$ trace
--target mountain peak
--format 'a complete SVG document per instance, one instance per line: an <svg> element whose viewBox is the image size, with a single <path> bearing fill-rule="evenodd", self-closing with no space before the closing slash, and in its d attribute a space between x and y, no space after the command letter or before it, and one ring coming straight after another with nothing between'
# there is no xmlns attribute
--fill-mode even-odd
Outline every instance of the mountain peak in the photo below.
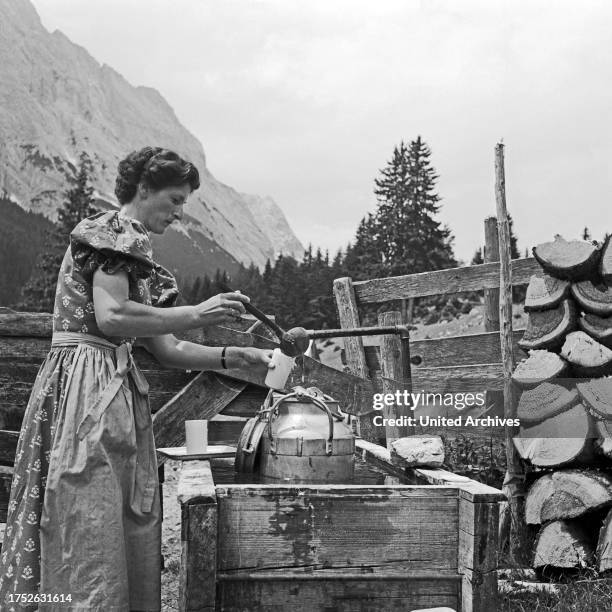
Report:
<svg viewBox="0 0 612 612"><path fill-rule="evenodd" d="M133 86L111 66L102 65L83 48L58 31L51 34L43 26L33 5L27 0L0 0L0 13L4 14L0 27L0 167L0 189L9 194L25 208L54 219L81 152L85 151L93 161L92 185L102 199L115 203L114 184L117 164L127 153L147 145L161 146L175 150L199 167L202 187L189 198L185 211L193 221L187 221L185 230L197 243L197 236L204 236L236 260L248 265L253 262L260 266L277 253L279 243L284 253L301 257L303 249L277 205L270 205L267 198L244 195L216 180L208 170L202 144L178 120L171 106L156 89L146 86Z"/></svg>

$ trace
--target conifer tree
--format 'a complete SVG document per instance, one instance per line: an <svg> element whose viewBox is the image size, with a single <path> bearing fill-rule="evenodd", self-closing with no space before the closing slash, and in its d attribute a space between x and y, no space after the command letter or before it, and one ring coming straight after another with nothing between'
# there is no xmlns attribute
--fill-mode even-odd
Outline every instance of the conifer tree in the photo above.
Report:
<svg viewBox="0 0 612 612"><path fill-rule="evenodd" d="M518 249L518 240L516 234L515 236L513 220L510 214L508 214L509 233L510 239L510 255L511 259L520 259L520 253Z"/></svg>
<svg viewBox="0 0 612 612"><path fill-rule="evenodd" d="M377 221L374 215L370 213L361 220L357 230L354 244L348 246L347 249L344 263L348 276L350 276L355 280L362 280L386 276L381 253L380 239L378 234Z"/></svg>
<svg viewBox="0 0 612 612"><path fill-rule="evenodd" d="M456 266L452 248L453 238L449 229L443 226L435 218L440 209L440 198L435 191L435 184L438 177L430 161L431 151L419 136L407 146L403 141L394 150L392 159L381 171L381 176L375 180L375 194L378 200L378 208L376 214L376 244L382 256L385 276L415 273Z"/></svg>
<svg viewBox="0 0 612 612"><path fill-rule="evenodd" d="M83 218L96 214L97 210L93 204L93 188L90 183L90 177L92 169L91 161L86 152L81 152L79 167L70 187L65 193L64 202L58 213L58 218L54 227L47 236L44 249L39 256L32 275L22 290L22 299L17 307L22 310L41 312L49 312L53 310L58 273L64 256L69 245L69 234Z"/></svg>
<svg viewBox="0 0 612 612"><path fill-rule="evenodd" d="M474 254L471 261L471 265L476 265L485 263L484 262L483 251L481 247L479 247Z"/></svg>

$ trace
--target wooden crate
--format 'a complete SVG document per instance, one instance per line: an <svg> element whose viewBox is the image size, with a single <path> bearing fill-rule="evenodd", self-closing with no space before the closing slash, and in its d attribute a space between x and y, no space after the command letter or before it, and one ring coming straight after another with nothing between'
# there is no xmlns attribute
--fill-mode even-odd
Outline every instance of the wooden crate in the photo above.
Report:
<svg viewBox="0 0 612 612"><path fill-rule="evenodd" d="M429 484L401 485L215 485L209 461L184 462L179 482L178 498L182 508L182 544L180 609L187 611L224 611L349 612L370 610L380 612L446 606L461 612L489 612L496 608L497 585L496 572L498 502L503 497L500 491L442 470L411 470L412 477ZM388 450L374 444L358 440L358 449L367 459L397 475L398 469L390 465Z"/></svg>

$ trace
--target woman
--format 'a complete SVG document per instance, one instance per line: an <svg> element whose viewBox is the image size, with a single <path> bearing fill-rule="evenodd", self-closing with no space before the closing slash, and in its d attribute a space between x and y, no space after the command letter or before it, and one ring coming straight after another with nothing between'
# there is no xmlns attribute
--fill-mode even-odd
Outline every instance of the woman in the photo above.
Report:
<svg viewBox="0 0 612 612"><path fill-rule="evenodd" d="M130 154L119 165L115 190L121 210L99 213L80 222L74 230L59 273L53 320L52 348L39 371L24 418L18 445L7 523L0 562L0 610L93 610L98 611L160 610L161 522L156 460L146 381L131 359L131 345L138 337L163 366L195 370L266 369L270 365L271 351L235 347L213 348L177 340L171 333L228 322L244 313L249 298L237 292L218 295L195 306L173 306L178 293L173 275L153 261L148 232L160 234L173 222L181 219L186 198L199 186L198 169L169 150L148 147Z"/></svg>

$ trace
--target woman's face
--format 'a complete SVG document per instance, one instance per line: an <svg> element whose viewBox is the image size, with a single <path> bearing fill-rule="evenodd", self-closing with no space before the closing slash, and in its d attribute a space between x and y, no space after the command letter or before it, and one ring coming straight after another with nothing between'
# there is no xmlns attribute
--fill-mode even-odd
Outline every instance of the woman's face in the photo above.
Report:
<svg viewBox="0 0 612 612"><path fill-rule="evenodd" d="M181 220L183 216L183 207L189 194L192 192L189 184L163 188L157 191L147 189L141 198L142 222L149 231L161 235L172 222Z"/></svg>

